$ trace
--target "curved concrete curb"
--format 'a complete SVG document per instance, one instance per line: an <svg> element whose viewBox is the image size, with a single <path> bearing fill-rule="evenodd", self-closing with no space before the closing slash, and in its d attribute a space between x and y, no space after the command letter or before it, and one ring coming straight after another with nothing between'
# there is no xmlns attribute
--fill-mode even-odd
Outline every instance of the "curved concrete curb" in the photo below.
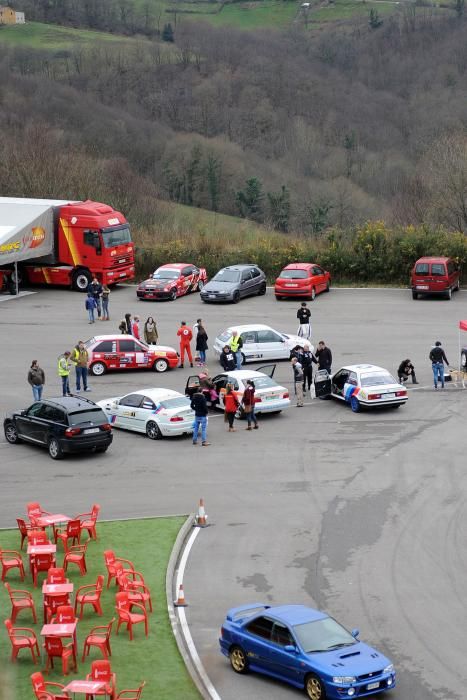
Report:
<svg viewBox="0 0 467 700"><path fill-rule="evenodd" d="M199 657L189 631L184 608L175 608L174 603L178 594L178 586L183 583L183 573L190 549L200 531L200 528L193 528L193 523L196 515L190 514L179 532L170 556L166 574L166 593L168 613L176 643L189 673L199 692L204 700L221 700L210 680Z"/></svg>

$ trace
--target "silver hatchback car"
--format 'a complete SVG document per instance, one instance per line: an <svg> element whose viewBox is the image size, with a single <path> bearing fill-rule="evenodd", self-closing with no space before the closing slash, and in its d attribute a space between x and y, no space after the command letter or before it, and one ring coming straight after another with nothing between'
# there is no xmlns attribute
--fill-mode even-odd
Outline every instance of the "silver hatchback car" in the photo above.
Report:
<svg viewBox="0 0 467 700"><path fill-rule="evenodd" d="M255 265L249 264L241 264L226 267L221 269L204 287L200 293L201 298L203 302L230 302L237 303L244 297L254 295L264 295L266 292L266 277L264 272L260 268Z"/></svg>

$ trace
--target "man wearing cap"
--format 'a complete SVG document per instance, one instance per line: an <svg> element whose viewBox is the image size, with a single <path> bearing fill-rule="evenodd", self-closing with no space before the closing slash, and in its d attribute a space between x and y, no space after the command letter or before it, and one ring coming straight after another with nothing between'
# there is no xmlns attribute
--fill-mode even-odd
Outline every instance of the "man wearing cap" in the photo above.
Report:
<svg viewBox="0 0 467 700"><path fill-rule="evenodd" d="M429 358L432 363L432 367L434 379L434 389L438 390L438 377L441 383L441 387L443 390L445 381L444 376L444 364L449 365L447 358L443 349L441 341L437 341L430 351Z"/></svg>
<svg viewBox="0 0 467 700"><path fill-rule="evenodd" d="M69 351L65 351L58 359L58 374L61 378L62 382L62 392L63 396L71 396L70 388L69 383L69 376L71 368L70 353Z"/></svg>

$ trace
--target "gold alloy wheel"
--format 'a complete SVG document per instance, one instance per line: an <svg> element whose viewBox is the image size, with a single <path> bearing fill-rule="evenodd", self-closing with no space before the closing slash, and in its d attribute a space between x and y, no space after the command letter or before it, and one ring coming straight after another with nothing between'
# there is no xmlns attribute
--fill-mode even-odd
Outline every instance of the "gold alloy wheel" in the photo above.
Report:
<svg viewBox="0 0 467 700"><path fill-rule="evenodd" d="M306 686L306 690L308 697L312 700L324 700L325 697L323 687L319 679L315 676L311 676L307 678Z"/></svg>
<svg viewBox="0 0 467 700"><path fill-rule="evenodd" d="M231 664L234 670L238 673L244 673L247 667L247 662L246 658L245 653L240 647L234 647L230 653L230 658Z"/></svg>

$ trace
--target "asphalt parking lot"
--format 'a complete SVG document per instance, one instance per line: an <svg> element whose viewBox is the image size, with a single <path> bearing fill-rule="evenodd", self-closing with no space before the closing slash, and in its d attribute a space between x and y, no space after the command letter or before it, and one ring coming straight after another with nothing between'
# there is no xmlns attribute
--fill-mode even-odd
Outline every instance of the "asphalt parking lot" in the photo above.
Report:
<svg viewBox="0 0 467 700"><path fill-rule="evenodd" d="M398 687L390 695L399 700L460 700L465 697L465 604L467 507L464 447L466 391L452 386L434 393L428 351L439 338L453 367L458 363L458 320L467 317L467 293L455 294L451 302L435 300L412 301L408 290L335 290L311 303L314 344L323 337L334 352L333 368L365 360L395 371L400 360L409 356L415 364L420 385L411 389L408 404L398 410L355 414L338 402L310 400L302 411L294 407L279 416L264 417L259 431L226 433L221 415L209 419L210 448L193 447L186 438L153 442L140 435L115 431L114 443L106 455L78 456L55 463L45 451L0 442L0 526L12 526L28 500L39 500L47 508L73 513L100 501L105 518L191 512L203 495L212 526L200 532L190 556L185 581L188 621L204 666L222 700L302 697L299 691L257 676L237 677L218 651L217 639L226 608L248 602L299 602L323 608L349 628L359 627L362 639L392 658L398 669ZM231 306L203 305L196 294L173 302L138 302L133 287L122 287L111 294L111 322L88 326L82 295L62 290L45 290L0 304L2 389L0 403L2 415L33 402L26 376L31 359L37 358L46 372L46 395L60 394L56 369L57 355L93 333L115 332L125 311L157 318L161 344L174 345L180 319L191 323L203 316L212 345L216 332L236 323L266 323L281 331L295 332L297 301L277 303L271 293ZM183 391L189 368L163 374L135 371L90 379L93 401L149 386L165 386ZM284 386L293 386L290 365L280 362L275 376ZM212 360L208 364L213 375L219 366Z"/></svg>

